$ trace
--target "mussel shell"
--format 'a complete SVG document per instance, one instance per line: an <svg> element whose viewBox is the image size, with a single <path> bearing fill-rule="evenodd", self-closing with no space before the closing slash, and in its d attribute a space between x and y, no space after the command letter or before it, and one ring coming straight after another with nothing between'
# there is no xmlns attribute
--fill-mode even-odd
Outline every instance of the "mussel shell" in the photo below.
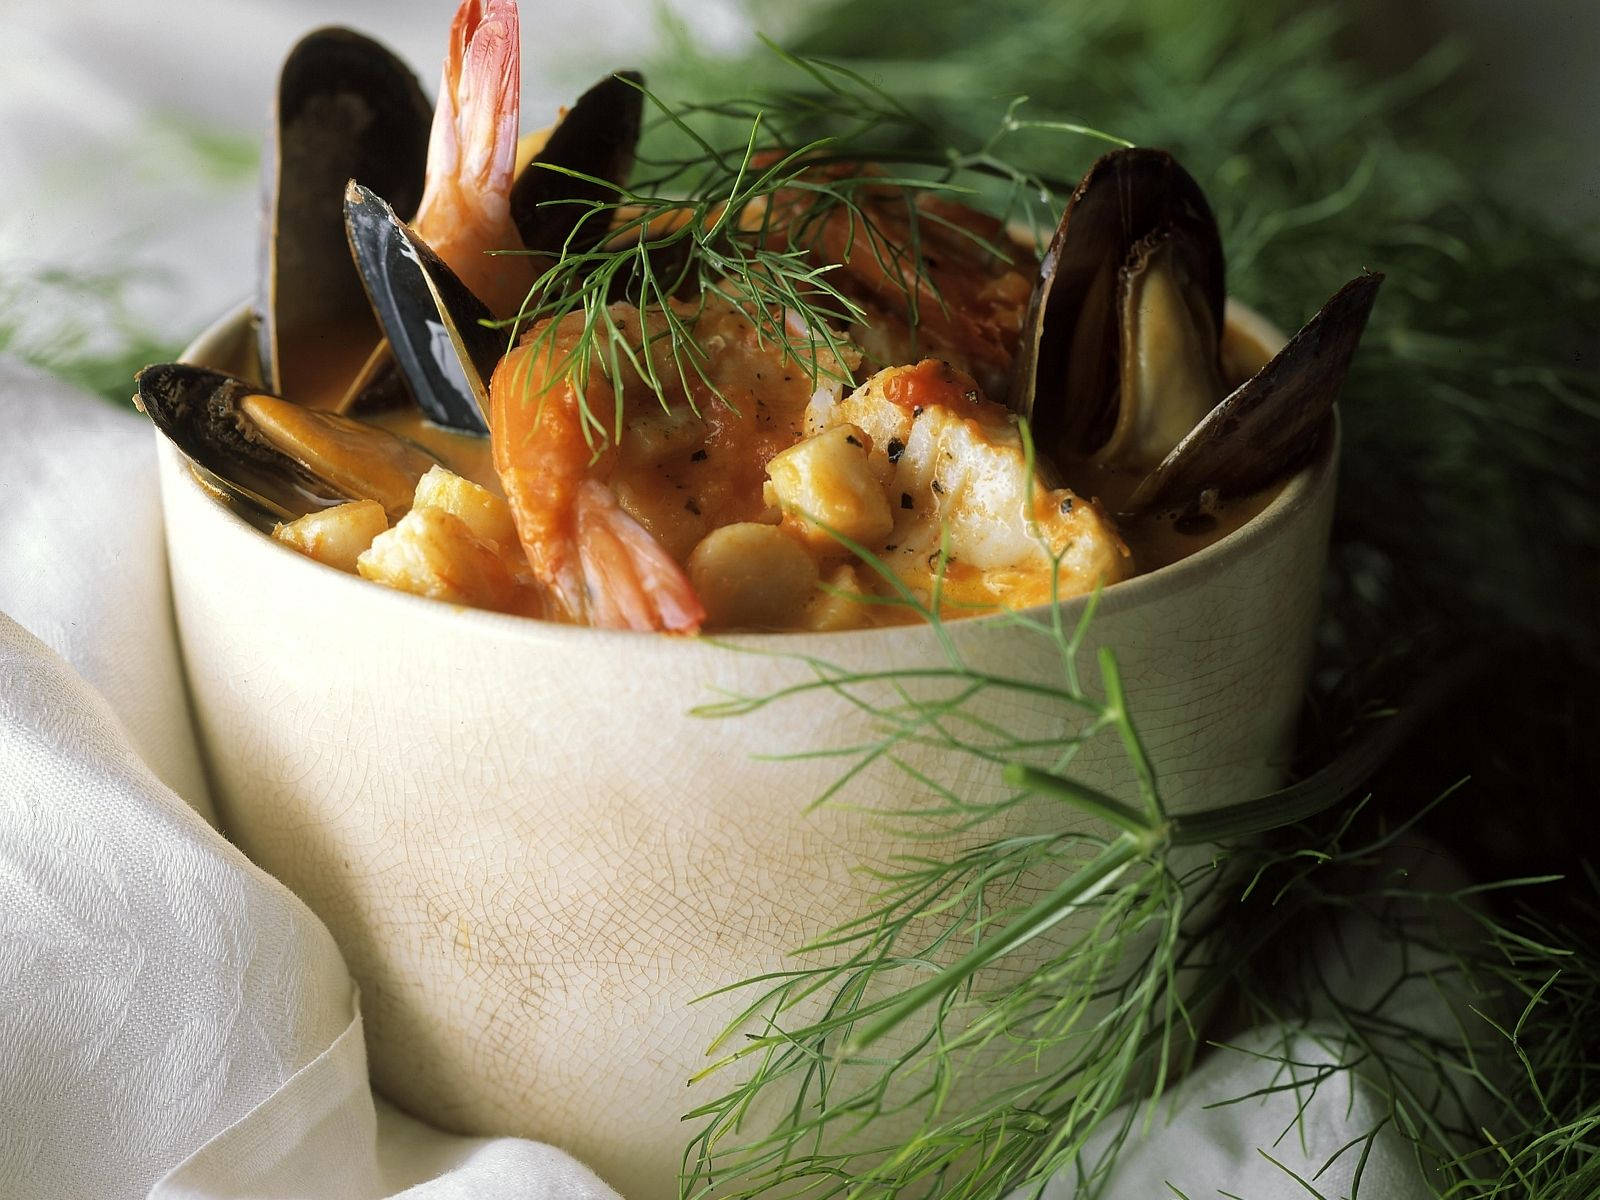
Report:
<svg viewBox="0 0 1600 1200"><path fill-rule="evenodd" d="M578 253L593 248L607 235L608 222L590 216L590 204L616 201L618 191L594 180L623 185L632 169L642 123L643 75L627 69L606 77L579 97L552 130L544 146L516 180L510 198L511 215L526 249L558 255L565 247ZM562 168L554 171L540 164Z"/></svg>
<svg viewBox="0 0 1600 1200"><path fill-rule="evenodd" d="M186 363L149 365L136 374L136 402L157 427L195 464L208 475L208 485L244 500L278 520L288 520L350 499L269 443L240 410L239 401L263 390L258 384Z"/></svg>
<svg viewBox="0 0 1600 1200"><path fill-rule="evenodd" d="M1217 404L1138 487L1129 504L1130 510L1187 506L1204 491L1213 491L1221 498L1250 494L1287 476L1308 462L1319 445L1383 280L1382 274L1366 273L1343 286L1264 368Z"/></svg>
<svg viewBox="0 0 1600 1200"><path fill-rule="evenodd" d="M289 53L281 72L265 161L265 213L258 286L260 352L266 384L275 392L297 398L315 364L302 360L302 347L324 338L360 345L375 343L380 336L344 239L343 199L346 180L354 177L386 196L398 211L411 216L421 198L433 106L410 69L379 43L346 28L323 28L306 35Z"/></svg>
<svg viewBox="0 0 1600 1200"><path fill-rule="evenodd" d="M1090 168L1074 192L1043 259L1014 363L1009 394L1011 406L1030 420L1036 445L1058 462L1095 453L1115 427L1120 346L1117 301L1119 275L1139 245L1158 232L1184 244L1184 258L1216 331L1222 328L1226 290L1223 251L1216 221L1198 183L1168 152L1147 148L1128 148L1102 155Z"/></svg>
<svg viewBox="0 0 1600 1200"><path fill-rule="evenodd" d="M344 194L347 253L353 257L368 297L399 368L419 408L432 423L459 432L487 436L488 379L506 347L507 335L484 326L493 313L397 215L389 204L353 179Z"/></svg>
<svg viewBox="0 0 1600 1200"><path fill-rule="evenodd" d="M350 418L298 405L267 392L250 381L189 364L173 363L147 367L136 375L137 402L162 432L205 473L211 486L280 520L287 520L349 500L370 499L381 503L391 521L409 509L418 479L438 461L428 451L388 431Z"/></svg>

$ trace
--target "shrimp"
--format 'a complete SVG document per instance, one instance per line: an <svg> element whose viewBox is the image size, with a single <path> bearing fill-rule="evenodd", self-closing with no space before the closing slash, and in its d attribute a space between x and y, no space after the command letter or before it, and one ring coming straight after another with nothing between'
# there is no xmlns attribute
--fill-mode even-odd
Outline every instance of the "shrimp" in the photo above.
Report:
<svg viewBox="0 0 1600 1200"><path fill-rule="evenodd" d="M1036 260L1010 238L1004 225L993 217L939 195L890 184L850 185L850 202L819 206L817 189L789 188L777 192L766 209L744 213L746 227L764 227L778 243L804 250L818 266L840 266L826 278L863 311L865 320L851 323L848 331L874 368L914 362L926 356L943 359L975 377L990 397L1003 398L1032 291ZM854 162L810 170L806 176L825 188L836 180L874 174L875 169Z"/></svg>
<svg viewBox="0 0 1600 1200"><path fill-rule="evenodd" d="M497 250L521 250L522 244L509 210L518 139L520 92L519 18L516 0L463 0L454 17L430 139L423 196L412 227L492 311L503 316L518 312L535 279L535 265L526 254L489 254Z"/></svg>
<svg viewBox="0 0 1600 1200"><path fill-rule="evenodd" d="M819 389L784 342L718 294L679 307L679 317L692 322L698 367L680 372L662 312L615 303L608 312L632 353L619 356L620 378L608 378L609 361L593 359L582 392L575 371L563 371L584 329L582 312L534 326L497 368L490 385L490 428L494 462L533 573L558 597L570 620L608 627L696 632L706 613L683 567L696 546L714 530L732 523L778 520L763 494L767 462L802 437L806 407ZM823 369L839 373L845 368L823 355Z"/></svg>
<svg viewBox="0 0 1600 1200"><path fill-rule="evenodd" d="M496 369L490 387L490 424L493 458L531 568L555 594L570 620L610 628L697 633L705 613L686 575L656 539L621 507L614 492L603 483L616 464L617 450L585 424L578 384L571 371L558 375L553 368L564 362L581 330L582 314L571 314L546 340L536 340L547 325L536 326ZM583 397L595 412L610 412L616 399L612 384L595 372ZM643 341L640 315L630 306L616 305L611 314L635 346Z"/></svg>

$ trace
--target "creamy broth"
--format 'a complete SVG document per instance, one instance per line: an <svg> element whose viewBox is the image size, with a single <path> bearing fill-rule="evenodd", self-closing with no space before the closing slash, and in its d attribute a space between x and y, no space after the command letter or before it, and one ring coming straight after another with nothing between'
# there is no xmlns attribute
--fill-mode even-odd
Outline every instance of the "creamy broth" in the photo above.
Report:
<svg viewBox="0 0 1600 1200"><path fill-rule="evenodd" d="M424 448L452 472L473 481L497 494L502 494L501 484L493 465L490 438L462 434L433 424L416 408L408 406L361 414L361 418Z"/></svg>
<svg viewBox="0 0 1600 1200"><path fill-rule="evenodd" d="M1132 555L1135 577L1174 563L1231 534L1262 512L1283 487L1282 483L1249 495L1209 503L1199 512L1156 511L1138 515L1127 515L1122 508L1142 480L1143 476L1099 470L1089 464L1079 464L1066 473L1074 490L1104 506L1114 517L1117 530Z"/></svg>
<svg viewBox="0 0 1600 1200"><path fill-rule="evenodd" d="M1187 515L1160 513L1119 522L1119 530L1133 555L1136 575L1147 573L1179 561L1235 532L1261 513L1282 490L1281 484L1248 496L1236 498L1216 505L1210 512Z"/></svg>
<svg viewBox="0 0 1600 1200"><path fill-rule="evenodd" d="M285 364L285 377L281 382L280 392L285 398L307 407L335 412L377 343L378 331L370 316L363 319L311 328L280 331L279 361Z"/></svg>

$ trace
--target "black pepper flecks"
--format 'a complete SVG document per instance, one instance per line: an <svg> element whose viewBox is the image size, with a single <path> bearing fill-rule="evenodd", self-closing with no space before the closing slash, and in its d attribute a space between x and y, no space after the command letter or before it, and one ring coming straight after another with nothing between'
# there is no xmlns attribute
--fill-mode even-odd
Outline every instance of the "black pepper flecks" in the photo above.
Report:
<svg viewBox="0 0 1600 1200"><path fill-rule="evenodd" d="M706 460L708 456L708 451L702 448L695 451L691 456L691 461L696 462L701 462Z"/></svg>
<svg viewBox="0 0 1600 1200"><path fill-rule="evenodd" d="M695 516L702 516L702 511L695 499L691 498L685 502L685 509Z"/></svg>
<svg viewBox="0 0 1600 1200"><path fill-rule="evenodd" d="M911 510L915 506L911 495L907 492L902 492L900 505L903 510Z"/></svg>
<svg viewBox="0 0 1600 1200"><path fill-rule="evenodd" d="M847 444L860 448L862 444L859 440L852 435L847 434L846 439Z"/></svg>
<svg viewBox="0 0 1600 1200"><path fill-rule="evenodd" d="M979 401L979 392L975 389L967 389L963 394L966 401L975 404Z"/></svg>
<svg viewBox="0 0 1600 1200"><path fill-rule="evenodd" d="M888 459L891 464L897 463L904 451L905 447L904 443L897 439L890 439L887 444L886 451Z"/></svg>

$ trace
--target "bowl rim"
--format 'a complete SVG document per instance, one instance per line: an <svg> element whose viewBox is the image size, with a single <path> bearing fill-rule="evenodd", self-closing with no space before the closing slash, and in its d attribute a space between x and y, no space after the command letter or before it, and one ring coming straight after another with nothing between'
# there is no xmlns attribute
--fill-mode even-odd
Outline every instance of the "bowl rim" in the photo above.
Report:
<svg viewBox="0 0 1600 1200"><path fill-rule="evenodd" d="M458 632L539 644L593 643L597 647L640 649L641 637L660 648L715 645L770 653L774 649L792 650L796 656L818 655L834 643L860 650L872 638L886 643L935 635L934 627L926 622L826 631L773 631L713 634L682 637L642 631L598 629L467 607L380 586L314 560L265 535L202 485L182 455L159 431L153 431L163 461L177 479L234 533L246 535L265 553L279 555L286 571L311 570L324 587L349 587L351 605L400 606L395 613L414 612L404 620L446 620ZM1097 620L1129 608L1173 598L1200 587L1234 562L1273 540L1322 497L1335 481L1342 438L1338 408L1314 458L1292 477L1263 509L1237 529L1176 562L1113 584L1098 592L1069 597L1058 602L940 622L943 629L979 637L985 628L1011 626L1021 620L1050 623L1052 607L1059 609L1062 625L1072 629L1092 600ZM180 352L179 361L209 366L223 343L238 340L255 318L252 302L243 301L207 326ZM1269 347L1282 346L1285 337L1271 322L1240 302L1229 297L1227 317Z"/></svg>

